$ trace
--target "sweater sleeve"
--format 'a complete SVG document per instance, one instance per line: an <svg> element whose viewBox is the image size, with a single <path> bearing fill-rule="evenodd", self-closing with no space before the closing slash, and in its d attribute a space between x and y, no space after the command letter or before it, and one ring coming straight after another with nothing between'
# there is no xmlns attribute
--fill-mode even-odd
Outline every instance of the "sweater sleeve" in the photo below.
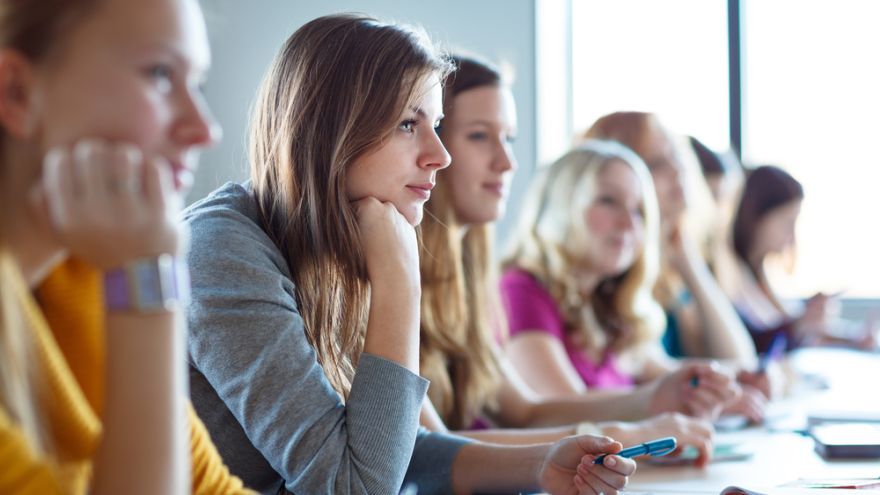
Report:
<svg viewBox="0 0 880 495"><path fill-rule="evenodd" d="M15 495L47 495L68 493L62 488L56 467L50 460L38 458L21 429L11 420L4 410L0 408L0 468L0 493Z"/></svg>
<svg viewBox="0 0 880 495"><path fill-rule="evenodd" d="M234 418L250 445L217 444L228 461L224 448L241 452L254 447L283 479L287 490L298 493L398 493L417 438L419 410L429 383L403 367L378 357L364 354L359 361L348 400L345 404L329 383L304 332L304 324L295 302L294 288L284 259L254 220L221 200L204 202L186 215L192 231L192 244L188 260L192 275L192 301L188 313L190 334L189 349L192 367L202 374ZM247 462L240 463L238 468L232 460L229 467L248 483ZM209 424L212 434L226 426ZM194 390L193 401L200 407Z"/></svg>

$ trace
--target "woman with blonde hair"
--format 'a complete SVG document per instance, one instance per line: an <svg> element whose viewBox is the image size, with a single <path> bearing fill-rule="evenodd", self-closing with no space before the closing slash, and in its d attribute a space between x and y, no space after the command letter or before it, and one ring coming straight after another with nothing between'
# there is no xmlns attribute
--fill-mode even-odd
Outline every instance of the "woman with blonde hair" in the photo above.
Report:
<svg viewBox="0 0 880 495"><path fill-rule="evenodd" d="M586 141L555 162L530 191L522 212L518 235L505 262L506 269L502 282L511 330L510 354L525 376L535 378L537 383L551 381L538 378L541 361L527 359L542 348L557 355L560 341L564 343L567 358L586 387L598 389L632 385L636 376L658 377L669 368L658 361L655 344L663 330L663 310L650 296L658 268L658 220L656 203L651 195L652 181L640 159L621 145L612 142ZM527 294L538 298L539 303L529 308L524 305ZM555 393L553 388L541 387L548 394Z"/></svg>
<svg viewBox="0 0 880 495"><path fill-rule="evenodd" d="M442 115L442 82L451 68L422 32L358 15L329 15L306 23L285 42L265 77L253 113L250 140L251 182L227 184L188 209L184 216L192 228L193 301L189 317L192 332L189 344L193 400L232 470L264 493L397 493L405 481L417 484L419 493L514 491L536 489L553 493L617 493L635 468L635 462L611 455L603 466L591 464L597 453L618 452L622 445L609 439L578 435L558 442L515 447L478 443L449 435L420 431L418 417L429 382L419 376L419 256L415 231L440 170L448 166L450 158L435 132Z"/></svg>
<svg viewBox="0 0 880 495"><path fill-rule="evenodd" d="M187 287L184 268L173 258L180 254L182 233L176 217L195 162L189 155L216 140L216 129L198 89L209 63L207 35L198 3L193 0L144 2L97 0L92 1L2 2L0 13L0 279L0 494L200 493L240 493L243 484L228 474L198 418L187 408L181 310ZM62 293L57 292L60 272L65 272Z"/></svg>
<svg viewBox="0 0 880 495"><path fill-rule="evenodd" d="M457 70L446 79L444 104L445 119L440 135L451 154L454 166L438 175L437 184L426 206L427 215L421 226L422 239L420 260L422 278L421 361L422 373L432 384L421 422L431 430L445 431L447 427L467 437L513 444L556 439L578 430L571 426L535 429L536 426L569 425L589 419L639 419L664 410L688 410L688 404L679 395L675 380L688 381L695 368L632 393L590 394L577 398L541 400L523 384L516 371L499 352L505 321L498 297L496 267L492 253L493 224L503 213L509 183L516 165L510 144L516 133L515 108L510 88L498 68L471 56L454 57ZM707 455L711 426L680 415L669 415L637 423L605 422L597 425L584 423L579 428L602 432L627 443L642 442L663 434L676 435L682 444L696 445ZM473 430L487 419L496 425L519 430Z"/></svg>

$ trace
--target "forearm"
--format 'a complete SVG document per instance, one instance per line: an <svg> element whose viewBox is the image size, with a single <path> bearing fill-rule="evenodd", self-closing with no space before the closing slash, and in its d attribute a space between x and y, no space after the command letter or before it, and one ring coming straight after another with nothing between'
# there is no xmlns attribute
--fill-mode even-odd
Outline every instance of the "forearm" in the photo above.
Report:
<svg viewBox="0 0 880 495"><path fill-rule="evenodd" d="M619 391L592 391L574 398L541 401L533 405L528 425L522 425L532 427L572 424L584 421L636 420L644 418L648 413L648 392L643 386L633 390Z"/></svg>
<svg viewBox="0 0 880 495"><path fill-rule="evenodd" d="M470 444L461 448L454 461L452 477L455 493L504 493L533 490L538 490L538 474L550 448L549 444L522 446L507 446L488 444Z"/></svg>
<svg viewBox="0 0 880 495"><path fill-rule="evenodd" d="M107 318L106 404L103 419L103 438L97 454L93 493L186 493L189 488L189 465L184 403L185 396L183 336L176 322L176 311L147 314L127 313L110 313Z"/></svg>
<svg viewBox="0 0 880 495"><path fill-rule="evenodd" d="M363 351L397 363L415 373L419 374L419 307L420 289L405 283L372 283L368 322Z"/></svg>
<svg viewBox="0 0 880 495"><path fill-rule="evenodd" d="M455 431L454 434L463 437L482 442L506 445L533 445L539 443L551 443L576 433L576 426L562 426L560 427L516 429L498 429L463 431Z"/></svg>
<svg viewBox="0 0 880 495"><path fill-rule="evenodd" d="M700 262L690 262L680 271L692 294L699 311L705 331L701 332L708 357L735 360L740 366L751 367L757 362L755 348L745 328L730 302L704 264Z"/></svg>

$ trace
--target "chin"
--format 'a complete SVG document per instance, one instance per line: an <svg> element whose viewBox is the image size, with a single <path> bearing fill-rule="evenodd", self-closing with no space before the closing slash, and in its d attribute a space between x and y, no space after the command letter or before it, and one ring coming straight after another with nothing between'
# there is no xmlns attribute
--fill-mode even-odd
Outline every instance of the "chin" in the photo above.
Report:
<svg viewBox="0 0 880 495"><path fill-rule="evenodd" d="M496 222L503 214L504 210L501 208L495 208L489 209L468 212L456 211L456 218L459 223L475 226L478 226Z"/></svg>
<svg viewBox="0 0 880 495"><path fill-rule="evenodd" d="M422 221L424 215L424 211L422 208L418 208L413 211L411 211L403 215L409 224L414 227L418 226Z"/></svg>
<svg viewBox="0 0 880 495"><path fill-rule="evenodd" d="M609 278L618 276L628 270L633 265L633 261L634 260L615 255L607 258L603 264L602 271Z"/></svg>

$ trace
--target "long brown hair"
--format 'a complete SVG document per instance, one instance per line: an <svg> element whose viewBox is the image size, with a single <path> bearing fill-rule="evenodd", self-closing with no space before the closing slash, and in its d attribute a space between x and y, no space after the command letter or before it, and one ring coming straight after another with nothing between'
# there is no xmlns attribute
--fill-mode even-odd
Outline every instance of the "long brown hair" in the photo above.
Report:
<svg viewBox="0 0 880 495"><path fill-rule="evenodd" d="M446 425L452 429L467 429L481 410L495 408L495 397L500 381L500 373L496 355L497 330L503 327L503 318L497 302L497 280L492 251L493 228L488 224L467 226L462 238L462 227L457 220L446 173L439 173L430 200L425 204L426 214L421 226L420 263L422 293L421 318L420 363L422 375L432 382L427 394ZM457 95L470 89L504 85L500 71L488 63L472 57L453 56L456 71L447 77L444 89L444 113L447 120L454 112L454 102ZM440 136L444 142L447 138L441 127Z"/></svg>
<svg viewBox="0 0 880 495"><path fill-rule="evenodd" d="M424 33L408 27L382 23L367 16L344 14L321 17L303 25L285 42L264 79L252 115L249 146L253 188L265 230L285 256L296 286L296 298L305 323L305 333L333 387L346 398L362 347L368 309L369 287L355 214L346 195L346 175L354 160L382 145L389 136L408 103L413 100L418 83L428 77L444 78L450 69L449 62L436 51Z"/></svg>
<svg viewBox="0 0 880 495"><path fill-rule="evenodd" d="M566 330L582 348L598 360L609 350L619 354L658 339L665 323L661 309L650 294L657 275L659 258L658 249L659 217L650 174L643 162L634 152L616 142L587 140L564 155L551 165L530 188L523 205L516 235L503 267L525 270L541 282L556 302L565 321ZM591 191L600 171L613 161L622 161L633 170L644 193L640 207L644 220L644 245L632 265L619 275L601 281L589 297L581 293L575 267L584 267L583 252L590 241L581 213L593 200Z"/></svg>
<svg viewBox="0 0 880 495"><path fill-rule="evenodd" d="M34 366L33 338L22 308L16 288L22 285L21 274L9 251L6 224L7 217L19 209L20 205L11 204L9 199L15 196L8 189L15 181L12 176L20 175L21 171L12 169L21 165L0 162L0 281L0 404L18 424L33 448L39 452L51 450L51 443L44 424L45 418L41 417L39 400L40 376ZM58 40L95 7L97 0L83 1L49 0L37 2L20 0L0 2L0 50L14 50L35 64L47 59L56 47L63 45ZM0 130L0 156L4 151L10 138L4 130Z"/></svg>
<svg viewBox="0 0 880 495"><path fill-rule="evenodd" d="M751 260L751 252L756 241L755 237L760 221L773 211L797 201L804 200L804 191L802 185L792 176L784 170L776 166L764 165L749 171L743 189L739 205L734 217L732 229L732 242L735 255L746 265L759 282L766 283L766 278L763 269L763 260Z"/></svg>

